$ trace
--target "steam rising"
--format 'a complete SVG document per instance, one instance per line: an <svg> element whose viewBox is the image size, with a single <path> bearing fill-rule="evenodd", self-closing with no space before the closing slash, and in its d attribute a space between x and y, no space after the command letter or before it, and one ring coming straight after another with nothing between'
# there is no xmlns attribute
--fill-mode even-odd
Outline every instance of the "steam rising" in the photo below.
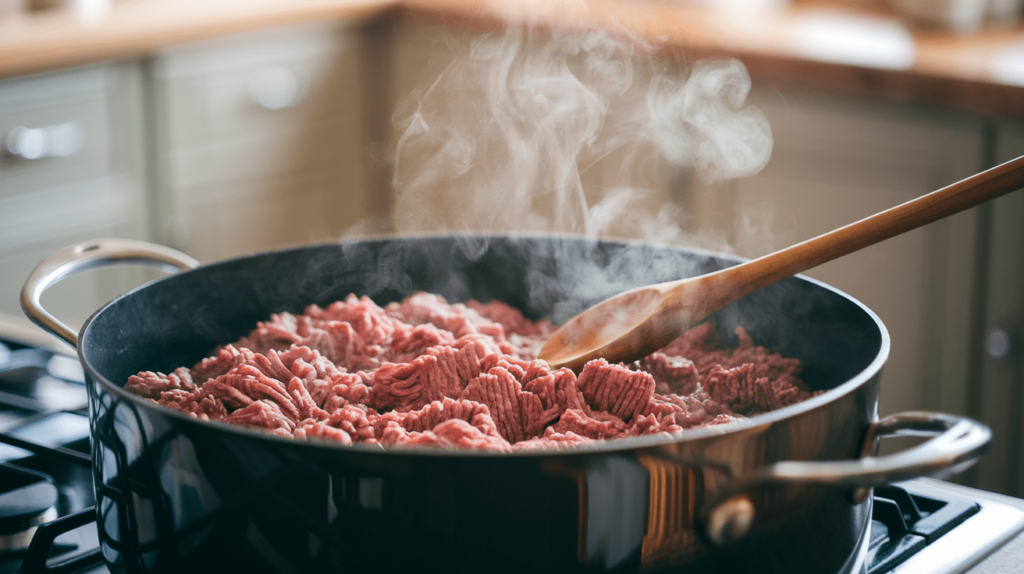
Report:
<svg viewBox="0 0 1024 574"><path fill-rule="evenodd" d="M456 233L455 252L437 253L439 270L453 259L477 260L491 247L493 235L544 233L569 234L681 245L696 243L681 225L687 215L669 190L680 172L697 174L709 183L755 174L767 163L772 147L770 128L760 111L743 105L751 86L745 67L733 59L705 60L681 70L676 61L649 57L653 47L627 35L532 29L526 26L510 26L501 32L475 36L468 42L452 42L454 55L441 72L406 101L394 115L399 134L395 151L393 184L395 203L392 226L400 234ZM591 241L523 243L528 260L512 264L525 267L525 311L534 317L547 316L558 324L610 295L647 282L671 280L696 273L699 262L682 251L658 249L609 249ZM380 276L370 289L401 289L409 282L400 264L387 263L406 256L396 243L397 253L366 255L377 262L363 268ZM453 301L481 294L467 291L468 280L449 271L436 287ZM373 250L353 243L346 250Z"/></svg>
<svg viewBox="0 0 1024 574"><path fill-rule="evenodd" d="M677 204L656 200L669 164L695 169L704 181L714 182L754 174L764 166L772 152L769 123L757 109L743 106L751 84L743 65L734 60L702 61L685 73L667 74L668 62L637 55L635 48L643 42L617 40L605 33L544 32L512 26L503 32L475 37L429 86L416 95L395 115L402 134L397 144L393 185L396 193L395 228L401 232L562 232L600 237L613 235L666 243L683 243L689 238L678 225L684 215Z"/></svg>

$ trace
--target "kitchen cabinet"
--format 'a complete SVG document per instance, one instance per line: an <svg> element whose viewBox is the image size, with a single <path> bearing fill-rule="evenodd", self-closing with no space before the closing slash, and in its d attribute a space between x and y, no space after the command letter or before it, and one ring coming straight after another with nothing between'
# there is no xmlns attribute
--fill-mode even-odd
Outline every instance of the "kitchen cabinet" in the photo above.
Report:
<svg viewBox="0 0 1024 574"><path fill-rule="evenodd" d="M984 122L979 118L878 101L843 98L821 93L759 89L747 101L762 110L771 123L774 141L772 156L762 173L722 185L705 186L691 197L698 232L722 235L741 256L756 257L845 225L969 176L983 168ZM807 271L807 275L833 285L860 300L880 316L891 336L891 355L884 370L880 408L881 415L924 408L963 414L965 383L970 379L968 338L974 287L971 273L978 231L976 208Z"/></svg>
<svg viewBox="0 0 1024 574"><path fill-rule="evenodd" d="M138 62L104 64L0 81L0 143L12 149L0 152L0 313L21 318L18 295L26 277L42 258L73 242L104 236L142 238L176 247L204 262L295 244L335 240L356 223L383 213L388 200L380 190L380 161L367 160L367 134L377 129L365 111L381 108L366 95L379 90L372 49L381 47L371 25L360 31L331 23L299 26L187 44ZM140 268L91 270L58 285L45 294L42 302L59 317L76 326L107 300L156 275ZM39 149L39 138L49 138L52 149Z"/></svg>
<svg viewBox="0 0 1024 574"><path fill-rule="evenodd" d="M892 339L891 354L882 376L881 414L921 409L962 414L986 422L995 432L991 451L977 467L955 479L982 489L1018 496L1024 495L1024 423L1019 415L1024 405L1024 210L1024 193L1017 192L806 272L856 297L881 316ZM727 241L741 256L756 257L846 224L1024 154L1024 124L893 103L837 97L831 94L760 89L749 99L769 117L774 133L773 157L761 174L715 187L691 182L682 195L693 215L693 232Z"/></svg>
<svg viewBox="0 0 1024 574"><path fill-rule="evenodd" d="M359 35L334 25L307 25L195 43L168 50L151 63L154 117L152 138L157 190L153 214L154 237L205 262L288 245L333 240L367 215L374 199L366 197L362 164L361 111L364 107Z"/></svg>
<svg viewBox="0 0 1024 574"><path fill-rule="evenodd" d="M142 129L141 78L137 64L118 63L92 66L39 75L0 81L0 180L0 308L0 312L20 318L19 294L25 279L42 258L74 242L102 236L144 237L147 232ZM70 279L54 287L42 297L45 306L70 324L78 324L108 300L146 277L138 270L105 271L97 270Z"/></svg>
<svg viewBox="0 0 1024 574"><path fill-rule="evenodd" d="M978 357L979 366L968 375L972 393L964 399L973 414L993 427L994 435L991 451L972 473L975 483L982 488L1024 497L1024 419L1020 414L1024 408L1024 191L993 200L986 208L983 221L987 231L984 248L980 252L981 261L979 279L983 288L976 304L978 316L971 347ZM1007 122L1000 125L995 136L995 162L1004 162L1024 154L1024 124Z"/></svg>

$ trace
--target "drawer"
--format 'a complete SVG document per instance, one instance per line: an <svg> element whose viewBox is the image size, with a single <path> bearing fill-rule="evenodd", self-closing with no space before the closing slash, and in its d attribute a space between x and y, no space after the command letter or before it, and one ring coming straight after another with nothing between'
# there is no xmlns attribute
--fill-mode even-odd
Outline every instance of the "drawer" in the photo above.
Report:
<svg viewBox="0 0 1024 574"><path fill-rule="evenodd" d="M852 98L825 97L809 92L787 92L784 97L773 91L754 89L748 101L764 113L772 128L774 143L772 158L762 174L800 171L802 177L810 177L825 184L845 179L878 189L917 190L912 197L924 190L931 190L971 174L977 169L977 157L959 150L977 148L983 121L965 114L941 113L911 105L897 104L880 105L876 102ZM907 178L912 173L929 175L908 185Z"/></svg>
<svg viewBox="0 0 1024 574"><path fill-rule="evenodd" d="M110 119L107 70L101 68L90 69L0 82L0 194L1 198L35 190L103 177L111 172ZM23 153L28 157L18 156L9 149Z"/></svg>
<svg viewBox="0 0 1024 574"><path fill-rule="evenodd" d="M365 217L366 208L360 194L344 194L344 188L337 179L326 179L313 174L298 178L264 178L240 180L235 182L187 189L183 193L194 200L177 206L173 217L174 229L168 230L176 247L205 263L230 257L293 245L337 241L345 230Z"/></svg>
<svg viewBox="0 0 1024 574"><path fill-rule="evenodd" d="M158 83L166 109L163 120L166 124L167 144L171 150L203 143L257 136L282 138L346 118L357 125L360 107L358 44L354 36L340 29L317 27L253 35L249 34L215 42L206 42L167 52L157 64Z"/></svg>
<svg viewBox="0 0 1024 574"><path fill-rule="evenodd" d="M161 189L159 234L165 241L203 261L283 246L337 238L345 229L366 217L368 212L363 169L365 150L362 144L363 112L361 43L357 32L332 25L317 24L234 36L177 47L162 54L154 65L158 152ZM275 102L282 89L292 95Z"/></svg>
<svg viewBox="0 0 1024 574"><path fill-rule="evenodd" d="M59 241L70 243L69 237L76 236L81 232L96 229L108 229L124 227L133 231L129 236L140 237L145 226L141 195L135 187L134 180L126 176L112 176L43 189L0 198L0 249L14 249L44 241Z"/></svg>
<svg viewBox="0 0 1024 574"><path fill-rule="evenodd" d="M141 237L144 229L140 196L132 178L123 175L102 178L0 198L0 284L0 312L21 316L19 301L20 290L32 269L47 256L73 243L99 237ZM74 276L53 287L44 297L44 306L66 321L80 323L106 301L138 284L148 274L138 268L118 266Z"/></svg>
<svg viewBox="0 0 1024 574"><path fill-rule="evenodd" d="M318 122L316 115L305 114L285 131L255 130L246 137L234 137L179 147L170 151L166 157L168 184L177 190L199 185L228 184L242 180L265 177L282 177L301 178L313 173L320 173L322 177L343 178L351 189L360 189L361 165L361 149L352 134L358 127L340 120Z"/></svg>

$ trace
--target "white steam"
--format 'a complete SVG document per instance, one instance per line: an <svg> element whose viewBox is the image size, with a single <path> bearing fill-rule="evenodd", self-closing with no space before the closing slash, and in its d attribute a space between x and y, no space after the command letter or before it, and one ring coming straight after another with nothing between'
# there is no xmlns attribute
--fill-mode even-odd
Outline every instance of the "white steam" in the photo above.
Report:
<svg viewBox="0 0 1024 574"><path fill-rule="evenodd" d="M706 181L719 181L755 174L770 158L772 143L769 125L761 112L744 104L751 82L741 63L727 59L698 62L686 72L667 73L668 63L635 54L633 46L603 33L573 33L512 27L502 33L475 37L432 83L418 94L395 116L402 134L397 143L393 184L395 192L394 228L403 233L439 232L561 232L602 236L615 235L665 243L683 243L689 236L678 226L684 215L678 204L658 200L657 189L665 187L666 163L694 169Z"/></svg>
<svg viewBox="0 0 1024 574"><path fill-rule="evenodd" d="M707 181L730 179L752 175L760 171L768 161L772 144L770 128L766 119L757 108L742 106L751 88L750 78L742 64L734 59L699 62L685 81L676 82L666 79L657 80L651 84L651 102L652 124L660 128L652 130L652 135L666 159L678 165L694 164Z"/></svg>

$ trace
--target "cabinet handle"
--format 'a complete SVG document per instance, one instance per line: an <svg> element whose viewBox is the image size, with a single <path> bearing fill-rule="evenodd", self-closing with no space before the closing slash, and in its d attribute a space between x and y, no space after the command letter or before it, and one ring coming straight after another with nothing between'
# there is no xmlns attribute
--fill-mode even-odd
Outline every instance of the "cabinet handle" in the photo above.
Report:
<svg viewBox="0 0 1024 574"><path fill-rule="evenodd" d="M50 157L66 157L76 154L81 148L81 132L76 122L67 122L40 128L31 128L23 126L17 126L9 131L5 140L7 151L13 156L26 160L35 160Z"/></svg>
<svg viewBox="0 0 1024 574"><path fill-rule="evenodd" d="M298 78L292 70L283 66L269 66L258 71L250 77L248 84L248 96L253 103L266 110L279 110L293 107L300 99Z"/></svg>
<svg viewBox="0 0 1024 574"><path fill-rule="evenodd" d="M986 354L993 359L1000 359L1009 355L1011 348L1011 339L1009 333L1004 329L997 327L993 327L988 330L985 337L984 343Z"/></svg>

